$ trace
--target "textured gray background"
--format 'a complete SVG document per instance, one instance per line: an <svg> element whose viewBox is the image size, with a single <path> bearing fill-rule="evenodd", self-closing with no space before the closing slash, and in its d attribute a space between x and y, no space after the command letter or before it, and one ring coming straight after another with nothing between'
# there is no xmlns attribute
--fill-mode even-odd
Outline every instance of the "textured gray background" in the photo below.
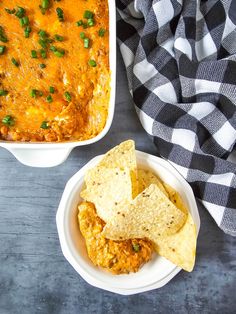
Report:
<svg viewBox="0 0 236 314"><path fill-rule="evenodd" d="M113 125L108 135L100 142L91 146L75 149L65 163L58 167L50 169L35 169L26 167L17 162L7 151L0 149L0 314L13 314L20 313L24 314L41 313L60 314L81 313L120 313L124 314L149 313L207 313L236 313L236 239L222 233L215 224L208 213L200 209L202 226L198 243L196 268L192 273L180 272L171 282L161 289L138 295L126 297L113 294L91 287L75 272L62 255L58 239L55 221L55 216L62 192L67 180L89 160L95 156L105 152L113 146L126 139L131 138L135 140L138 149L155 154L156 150L151 141L142 129L134 110L127 88L127 83L123 64L119 55L116 109Z"/></svg>

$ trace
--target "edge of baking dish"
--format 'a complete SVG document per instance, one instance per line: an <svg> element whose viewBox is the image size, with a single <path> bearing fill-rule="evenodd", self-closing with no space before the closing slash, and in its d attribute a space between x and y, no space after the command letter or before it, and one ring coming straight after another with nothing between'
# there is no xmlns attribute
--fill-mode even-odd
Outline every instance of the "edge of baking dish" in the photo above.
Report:
<svg viewBox="0 0 236 314"><path fill-rule="evenodd" d="M115 101L116 79L116 11L115 0L108 0L109 10L109 57L111 76L110 89L110 97L108 115L106 124L103 130L94 138L82 141L65 142L57 143L30 143L12 142L0 141L0 146L6 149L13 154L18 161L25 165L33 167L52 167L57 166L64 162L75 147L88 145L97 142L103 138L108 132L111 126L114 117Z"/></svg>

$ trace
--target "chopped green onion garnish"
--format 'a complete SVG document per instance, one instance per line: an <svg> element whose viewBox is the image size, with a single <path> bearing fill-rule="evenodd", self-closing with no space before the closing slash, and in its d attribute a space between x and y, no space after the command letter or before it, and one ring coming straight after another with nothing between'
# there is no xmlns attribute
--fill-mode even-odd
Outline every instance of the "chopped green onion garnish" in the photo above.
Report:
<svg viewBox="0 0 236 314"><path fill-rule="evenodd" d="M48 9L50 6L50 0L42 0L42 1L41 5L43 9Z"/></svg>
<svg viewBox="0 0 236 314"><path fill-rule="evenodd" d="M41 5L39 5L39 7L41 11L41 12L43 15L47 12L45 11L48 10L50 6L50 0L43 0L41 1Z"/></svg>
<svg viewBox="0 0 236 314"><path fill-rule="evenodd" d="M43 92L41 91L38 92L38 93L41 98L43 96Z"/></svg>
<svg viewBox="0 0 236 314"><path fill-rule="evenodd" d="M55 46L50 46L50 50L54 52L58 50L57 49Z"/></svg>
<svg viewBox="0 0 236 314"><path fill-rule="evenodd" d="M19 67L19 62L14 58L11 59L11 60L13 64L17 67Z"/></svg>
<svg viewBox="0 0 236 314"><path fill-rule="evenodd" d="M46 101L49 103L53 102L53 99L51 95L49 95L46 97Z"/></svg>
<svg viewBox="0 0 236 314"><path fill-rule="evenodd" d="M36 50L32 50L31 53L31 57L33 58L37 58L37 54Z"/></svg>
<svg viewBox="0 0 236 314"><path fill-rule="evenodd" d="M25 9L21 7L18 7L16 14L15 14L18 18L22 18L25 14Z"/></svg>
<svg viewBox="0 0 236 314"><path fill-rule="evenodd" d="M0 96L4 96L8 95L8 91L4 90L1 90L0 88Z"/></svg>
<svg viewBox="0 0 236 314"><path fill-rule="evenodd" d="M92 12L88 10L87 9L84 13L84 16L82 16L86 19L92 19L94 15L93 12Z"/></svg>
<svg viewBox="0 0 236 314"><path fill-rule="evenodd" d="M56 10L59 21L62 21L60 22L64 21L64 13L62 9L60 8L56 8Z"/></svg>
<svg viewBox="0 0 236 314"><path fill-rule="evenodd" d="M5 34L4 30L0 25L0 41L5 43L9 41L8 40Z"/></svg>
<svg viewBox="0 0 236 314"><path fill-rule="evenodd" d="M10 10L10 9L5 8L5 11L9 14L15 14L16 10L14 9Z"/></svg>
<svg viewBox="0 0 236 314"><path fill-rule="evenodd" d="M43 39L47 38L48 36L49 35L45 32L47 31L42 30L41 29L38 33L39 36Z"/></svg>
<svg viewBox="0 0 236 314"><path fill-rule="evenodd" d="M58 51L54 51L54 55L59 58L61 58L65 55L65 51L61 50L62 51L56 50Z"/></svg>
<svg viewBox="0 0 236 314"><path fill-rule="evenodd" d="M83 32L80 33L80 38L83 39L85 38L85 33Z"/></svg>
<svg viewBox="0 0 236 314"><path fill-rule="evenodd" d="M92 60L88 60L90 61L88 62L91 67L96 67L97 65L96 61L91 59Z"/></svg>
<svg viewBox="0 0 236 314"><path fill-rule="evenodd" d="M46 67L46 65L42 63L42 64L39 65L41 69L47 68Z"/></svg>
<svg viewBox="0 0 236 314"><path fill-rule="evenodd" d="M84 23L83 25L83 29L87 29L88 27L87 23Z"/></svg>
<svg viewBox="0 0 236 314"><path fill-rule="evenodd" d="M55 92L55 88L51 86L49 88L49 92L52 94L56 93Z"/></svg>
<svg viewBox="0 0 236 314"><path fill-rule="evenodd" d="M2 123L9 126L13 126L15 122L14 121L13 117L9 115L5 116L2 120Z"/></svg>
<svg viewBox="0 0 236 314"><path fill-rule="evenodd" d="M90 27L95 25L95 23L93 19L91 18L92 19L88 19L88 26L90 26Z"/></svg>
<svg viewBox="0 0 236 314"><path fill-rule="evenodd" d="M29 23L29 18L27 16L23 16L25 17L20 18L20 25L23 27L28 25Z"/></svg>
<svg viewBox="0 0 236 314"><path fill-rule="evenodd" d="M140 250L140 245L137 243L135 243L131 246L133 246L133 250L136 252L139 252Z"/></svg>
<svg viewBox="0 0 236 314"><path fill-rule="evenodd" d="M69 103L71 100L71 94L69 92L65 92L64 96L65 94L65 98Z"/></svg>
<svg viewBox="0 0 236 314"><path fill-rule="evenodd" d="M47 54L46 50L42 49L41 48L40 53L42 58L45 59L47 58Z"/></svg>
<svg viewBox="0 0 236 314"><path fill-rule="evenodd" d="M16 12L15 9L11 9L13 10L6 8L5 7L5 11L9 14L14 14Z"/></svg>
<svg viewBox="0 0 236 314"><path fill-rule="evenodd" d="M104 37L106 30L102 28L100 28L98 32L98 34L100 37Z"/></svg>
<svg viewBox="0 0 236 314"><path fill-rule="evenodd" d="M84 38L84 46L85 48L89 48L90 43L90 39L88 38Z"/></svg>
<svg viewBox="0 0 236 314"><path fill-rule="evenodd" d="M32 31L30 26L27 26L24 31L25 38L29 38L29 36L31 32Z"/></svg>
<svg viewBox="0 0 236 314"><path fill-rule="evenodd" d="M38 43L40 44L42 48L47 48L48 42L47 44L47 40L41 39L39 39Z"/></svg>
<svg viewBox="0 0 236 314"><path fill-rule="evenodd" d="M54 46L50 46L50 50L54 52L54 54L58 57L63 57L65 53L65 50L61 48L58 48Z"/></svg>
<svg viewBox="0 0 236 314"><path fill-rule="evenodd" d="M36 98L38 91L36 89L32 89L30 92L30 96L33 98Z"/></svg>
<svg viewBox="0 0 236 314"><path fill-rule="evenodd" d="M40 128L44 129L48 129L49 128L48 123L47 121L43 121Z"/></svg>
<svg viewBox="0 0 236 314"><path fill-rule="evenodd" d="M0 45L0 55L4 54L5 50L6 50L6 46L2 45Z"/></svg>
<svg viewBox="0 0 236 314"><path fill-rule="evenodd" d="M77 26L82 26L83 24L83 22L84 21L80 20L76 22Z"/></svg>
<svg viewBox="0 0 236 314"><path fill-rule="evenodd" d="M64 40L64 37L57 34L54 36L54 37L56 41L60 41L60 42Z"/></svg>

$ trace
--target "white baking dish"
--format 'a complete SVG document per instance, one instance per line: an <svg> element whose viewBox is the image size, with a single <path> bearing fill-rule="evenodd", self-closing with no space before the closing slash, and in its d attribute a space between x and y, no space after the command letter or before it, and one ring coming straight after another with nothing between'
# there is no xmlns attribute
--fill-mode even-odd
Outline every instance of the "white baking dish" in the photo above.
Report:
<svg viewBox="0 0 236 314"><path fill-rule="evenodd" d="M56 217L57 227L62 251L66 259L85 281L94 286L105 290L124 295L129 295L152 290L159 288L165 285L175 276L179 273L181 269L164 258L157 255L137 272L127 275L113 275L99 268L94 266L88 258L83 238L79 230L77 219L78 210L77 207L82 200L80 197L80 192L84 184L84 176L87 170L95 166L102 158L102 156L97 156L89 162L72 177L68 182L63 193ZM187 206L193 218L198 234L200 226L200 219L196 203L193 192L189 184L185 180L171 164L163 159L136 150L137 162L140 168L149 169L177 191L179 192L184 202ZM191 281L191 276L188 277Z"/></svg>
<svg viewBox="0 0 236 314"><path fill-rule="evenodd" d="M83 141L68 142L58 143L26 143L12 142L0 141L0 146L6 149L12 153L21 163L28 166L37 167L51 167L59 165L65 161L73 148L86 145L92 144L102 139L106 135L110 128L113 120L115 104L116 73L116 9L114 0L108 0L109 6L109 29L110 35L109 42L110 54L109 52L110 59L111 81L110 87L111 91L108 115L107 120L105 127L102 132L95 137L91 139Z"/></svg>

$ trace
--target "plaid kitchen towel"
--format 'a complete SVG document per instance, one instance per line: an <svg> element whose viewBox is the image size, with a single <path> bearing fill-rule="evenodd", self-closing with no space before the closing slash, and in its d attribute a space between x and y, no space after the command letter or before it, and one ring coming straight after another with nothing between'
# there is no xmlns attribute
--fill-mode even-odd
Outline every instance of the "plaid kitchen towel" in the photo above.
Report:
<svg viewBox="0 0 236 314"><path fill-rule="evenodd" d="M193 188L195 195L209 212L222 230L231 235L236 236L236 164L228 159L235 146L236 140L236 0L222 0L135 0L117 0L118 18L118 40L127 71L129 86L141 122L146 131L154 138L159 154L171 162L187 180Z"/></svg>

